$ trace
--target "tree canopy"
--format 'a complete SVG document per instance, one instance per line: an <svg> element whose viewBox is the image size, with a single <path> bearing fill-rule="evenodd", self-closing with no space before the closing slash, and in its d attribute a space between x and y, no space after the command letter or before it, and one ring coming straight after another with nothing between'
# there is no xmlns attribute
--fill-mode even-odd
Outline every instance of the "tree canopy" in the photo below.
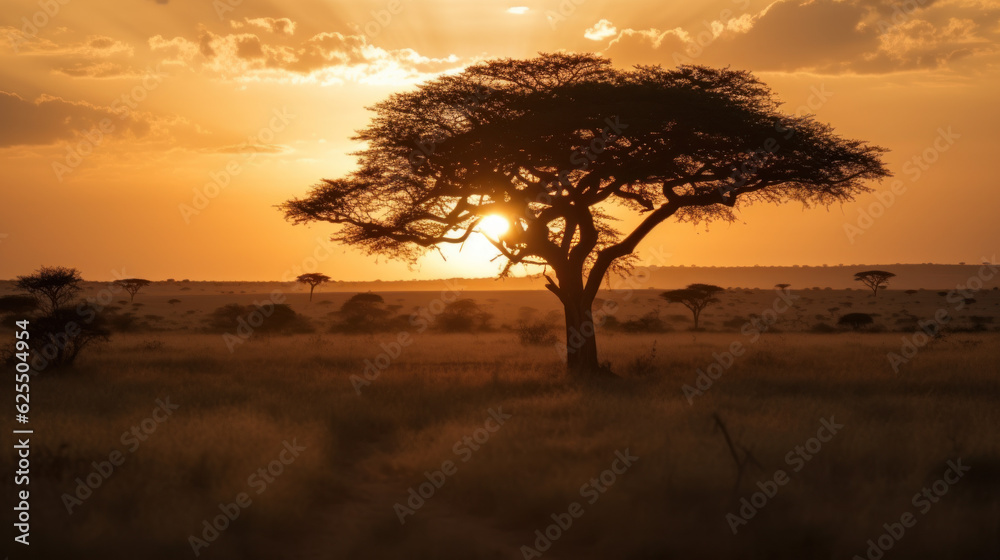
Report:
<svg viewBox="0 0 1000 560"><path fill-rule="evenodd" d="M693 313L694 329L698 329L701 312L709 305L720 301L714 296L718 293L724 291L724 288L715 285L695 283L689 285L684 289L668 291L661 294L661 297L672 303L680 303L689 309Z"/></svg>
<svg viewBox="0 0 1000 560"><path fill-rule="evenodd" d="M81 289L82 277L78 269L66 267L43 267L29 275L18 276L15 284L17 288L35 297L47 313L53 314L57 310L71 302Z"/></svg>
<svg viewBox="0 0 1000 560"><path fill-rule="evenodd" d="M897 276L891 272L876 270L862 271L855 274L855 281L859 281L868 287L873 290L873 295L877 295L878 289L888 287L888 280Z"/></svg>
<svg viewBox="0 0 1000 560"><path fill-rule="evenodd" d="M700 66L613 68L609 59L590 54L545 54L529 60L493 60L426 82L414 90L393 95L372 107L374 119L353 138L366 144L357 154L359 167L345 177L320 181L304 198L287 201L280 207L294 224L322 221L340 225L332 239L378 254L412 260L440 245L464 243L484 218L499 214L511 224L506 233L489 241L506 260L505 274L515 265L541 265L551 273L547 287L559 297L567 311L567 333L589 321L590 306L607 273L628 270L634 249L655 227L670 218L692 221L733 220L736 208L755 202L826 204L847 201L869 189L864 182L889 175L881 161L882 148L835 135L832 128L808 116L785 115L772 91L748 72ZM638 215L637 226L624 233L615 228L616 220L629 212ZM585 361L596 365L596 348L588 341Z"/></svg>

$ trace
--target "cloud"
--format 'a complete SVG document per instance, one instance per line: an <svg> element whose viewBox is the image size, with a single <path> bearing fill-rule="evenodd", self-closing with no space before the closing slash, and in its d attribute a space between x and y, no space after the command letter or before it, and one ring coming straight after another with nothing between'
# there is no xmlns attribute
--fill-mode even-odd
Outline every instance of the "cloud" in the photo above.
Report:
<svg viewBox="0 0 1000 560"><path fill-rule="evenodd" d="M295 41L286 36L277 36L266 41L254 33L217 34L202 28L197 42L181 37L166 39L161 36L152 37L149 43L152 50L165 56L163 63L181 65L207 73L220 79L236 81L265 81L332 84L349 81L365 83L411 83L424 80L439 74L456 70L465 66L457 57L431 58L423 56L413 49L386 49L369 44L366 36L326 32L317 34L307 39Z"/></svg>
<svg viewBox="0 0 1000 560"><path fill-rule="evenodd" d="M697 30L622 29L607 45L603 52L620 64L665 64L700 63L741 67L761 71L808 71L824 73L883 73L944 68L963 58L997 53L998 31L976 21L993 21L1000 16L1000 4L959 0L915 0L902 4L881 0L778 0L759 12L709 22Z"/></svg>
<svg viewBox="0 0 1000 560"><path fill-rule="evenodd" d="M593 26L585 31L584 37L590 40L599 41L617 35L619 30L607 19L601 19Z"/></svg>
<svg viewBox="0 0 1000 560"><path fill-rule="evenodd" d="M13 27L1 27L0 34L7 35L6 51L0 46L0 52L35 57L39 66L63 75L76 78L115 78L138 77L143 74L131 65L134 55L134 48L125 42L104 35L91 35L79 40L68 39L64 41L53 40L51 36L29 35ZM66 31L55 33L56 37L62 39Z"/></svg>
<svg viewBox="0 0 1000 560"><path fill-rule="evenodd" d="M157 116L132 110L122 103L117 102L107 106L96 105L83 101L71 101L45 93L32 101L23 98L15 93L0 91L0 120L6 124L0 130L0 148L19 146L41 146L75 141L96 135L96 131L101 130L102 141L130 143L130 149L134 147L136 142L158 142L172 145L176 143L197 144L194 140L205 138L205 132L184 119L173 116Z"/></svg>
<svg viewBox="0 0 1000 560"><path fill-rule="evenodd" d="M256 27L277 34L290 35L294 35L297 25L295 22L288 18L277 18L265 17L263 18L245 18L242 22L235 20L231 20L230 24L235 29L241 29L247 27Z"/></svg>

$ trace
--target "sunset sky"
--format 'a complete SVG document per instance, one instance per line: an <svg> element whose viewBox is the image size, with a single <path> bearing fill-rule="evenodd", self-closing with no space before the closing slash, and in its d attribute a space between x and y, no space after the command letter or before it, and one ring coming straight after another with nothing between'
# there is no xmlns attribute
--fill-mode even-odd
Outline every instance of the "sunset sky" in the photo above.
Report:
<svg viewBox="0 0 1000 560"><path fill-rule="evenodd" d="M273 206L305 192L318 179L340 177L354 167L352 134L369 120L365 107L429 78L493 57L527 58L543 51L601 52L619 65L695 63L752 70L784 99L788 113L812 112L844 134L890 148L886 160L895 177L875 187L885 192L898 179L896 198L884 208L874 193L848 205L806 210L794 205L744 208L737 223L702 227L673 223L661 227L639 247L643 257L655 248L672 255L660 265L791 265L979 262L998 253L1000 194L996 184L1000 118L1000 1L730 0L696 2L569 0L505 2L490 0L307 0L294 3L242 0L6 0L0 22L0 279L28 273L41 265L75 266L90 280L109 280L117 273L154 279L272 280L305 263L334 226L291 226ZM462 251L427 255L415 269L336 246L318 269L341 281L491 275L499 268L485 242L472 239ZM873 206L877 217L848 233L844 224L858 225L859 210Z"/></svg>

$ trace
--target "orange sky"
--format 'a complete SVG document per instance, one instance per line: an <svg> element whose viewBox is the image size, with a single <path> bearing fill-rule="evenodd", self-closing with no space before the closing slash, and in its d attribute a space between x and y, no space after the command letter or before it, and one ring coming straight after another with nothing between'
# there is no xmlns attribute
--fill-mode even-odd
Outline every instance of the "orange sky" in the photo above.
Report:
<svg viewBox="0 0 1000 560"><path fill-rule="evenodd" d="M886 160L898 180L893 202L883 205L874 194L842 207L804 210L796 206L746 208L738 223L713 225L709 231L686 224L668 224L653 233L639 249L646 259L654 248L671 255L662 265L756 265L955 262L994 257L1000 230L995 172L998 124L1000 2L967 0L863 0L658 2L583 0L501 2L490 0L299 1L294 4L249 0L182 2L178 0L6 0L0 24L0 279L26 273L42 265L78 266L88 280L110 279L117 274L155 278L272 280L313 267L341 280L488 276L499 268L485 242L471 239L463 251L425 257L416 269L321 243L333 226L292 227L274 207L324 177L338 177L353 168L351 133L367 122L369 105L395 91L486 58L527 56L555 50L603 52L620 65L691 62L753 70L776 90L789 112L810 111L845 134L891 148ZM857 228L860 210L868 208L879 216ZM878 188L889 193L892 179Z"/></svg>

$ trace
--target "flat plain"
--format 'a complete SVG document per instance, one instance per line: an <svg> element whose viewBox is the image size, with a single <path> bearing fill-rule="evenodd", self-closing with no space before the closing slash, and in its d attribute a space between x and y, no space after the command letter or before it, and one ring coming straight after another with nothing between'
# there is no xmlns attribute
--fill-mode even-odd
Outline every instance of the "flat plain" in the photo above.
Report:
<svg viewBox="0 0 1000 560"><path fill-rule="evenodd" d="M1000 551L1000 371L1000 292L985 289L961 309L936 291L791 290L794 305L760 328L782 294L773 290L728 289L702 317L704 331L691 332L690 312L649 290L607 292L599 302L616 301L615 322L598 328L600 351L620 379L581 381L566 377L557 342L520 344L519 321L556 322L554 297L541 291L464 292L493 318L479 332L447 332L407 320L371 333L330 332L350 292L279 292L311 332L252 335L236 343L208 327L213 311L229 303L248 305L271 298L272 287L238 283L156 283L130 302L116 295L109 311L120 317L110 341L87 351L73 370L42 372L32 379L32 521L35 557L62 557L66 549L91 558L538 558L875 558L870 546L889 543L885 558L995 558ZM440 292L381 292L386 306L403 318L434 307ZM837 317L850 312L872 313L875 328L862 332L836 327ZM942 308L952 317L942 337L920 337L919 326ZM890 353L902 354L908 339L916 352L894 368ZM88 284L85 296L100 299L107 285ZM116 451L122 460L109 474L105 464Z"/></svg>

